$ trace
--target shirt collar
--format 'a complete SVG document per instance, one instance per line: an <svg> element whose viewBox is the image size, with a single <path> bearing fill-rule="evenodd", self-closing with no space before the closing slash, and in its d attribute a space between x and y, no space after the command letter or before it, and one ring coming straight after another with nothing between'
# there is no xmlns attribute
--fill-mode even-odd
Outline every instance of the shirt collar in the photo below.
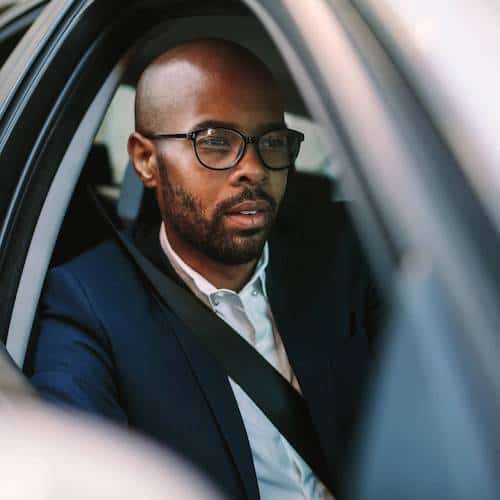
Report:
<svg viewBox="0 0 500 500"><path fill-rule="evenodd" d="M203 302L208 303L211 295L224 289L218 289L204 277L185 262L173 249L168 239L164 223L162 222L159 235L161 247L174 269L188 286ZM243 288L237 295L245 293L249 288L256 286L260 286L263 293L267 298L266 279L265 273L269 260L269 250L267 241L264 246L263 251L252 276ZM229 292L236 293L236 292L228 290Z"/></svg>

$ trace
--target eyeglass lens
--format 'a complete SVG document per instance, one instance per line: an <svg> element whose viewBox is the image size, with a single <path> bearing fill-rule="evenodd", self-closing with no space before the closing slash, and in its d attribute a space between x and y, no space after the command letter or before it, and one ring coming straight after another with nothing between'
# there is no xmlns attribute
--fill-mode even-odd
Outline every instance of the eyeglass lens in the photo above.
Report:
<svg viewBox="0 0 500 500"><path fill-rule="evenodd" d="M222 169L231 167L238 161L245 146L245 139L234 130L219 128L213 128L198 132L196 137L195 146L198 157L203 164L211 168ZM300 142L295 132L284 129L268 132L260 137L257 145L261 159L268 168L277 169L289 167L298 153Z"/></svg>

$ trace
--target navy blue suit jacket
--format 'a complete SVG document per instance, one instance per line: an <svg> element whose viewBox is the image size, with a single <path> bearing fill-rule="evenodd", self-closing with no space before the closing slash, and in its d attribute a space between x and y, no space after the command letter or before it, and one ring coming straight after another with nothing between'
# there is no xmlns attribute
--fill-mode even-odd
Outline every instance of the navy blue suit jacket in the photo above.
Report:
<svg viewBox="0 0 500 500"><path fill-rule="evenodd" d="M260 498L247 435L232 391L224 371L192 338L182 322L161 303L116 243L109 241L50 271L42 300L39 333L33 356L33 383L45 398L101 415L139 430L179 453L205 472L230 498ZM291 364L297 376L322 445L327 465L332 474L338 474L346 460L356 413L370 364L370 336L373 332L377 310L372 303L365 266L342 205L338 203L324 220L316 219L299 227L295 220L292 228L283 223L270 238L270 261L267 273L267 286L271 307ZM136 244L155 264L169 273L173 273L159 245L156 227L150 234L138 236Z"/></svg>

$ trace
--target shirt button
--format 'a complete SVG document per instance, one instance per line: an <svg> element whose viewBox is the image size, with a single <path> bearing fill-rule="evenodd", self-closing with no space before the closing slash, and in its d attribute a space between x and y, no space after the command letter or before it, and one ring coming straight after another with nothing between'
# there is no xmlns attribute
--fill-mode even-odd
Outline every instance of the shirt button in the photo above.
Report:
<svg viewBox="0 0 500 500"><path fill-rule="evenodd" d="M258 295L258 291L255 289L253 289L251 293L254 297Z"/></svg>

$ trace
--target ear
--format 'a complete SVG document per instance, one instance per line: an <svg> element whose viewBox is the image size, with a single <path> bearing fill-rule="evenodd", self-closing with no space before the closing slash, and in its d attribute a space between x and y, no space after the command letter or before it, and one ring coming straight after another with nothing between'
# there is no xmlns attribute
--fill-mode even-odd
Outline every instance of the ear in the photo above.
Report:
<svg viewBox="0 0 500 500"><path fill-rule="evenodd" d="M127 147L130 160L135 170L146 188L156 188L158 185L158 167L155 154L155 148L153 142L143 136L137 132L133 132L129 137Z"/></svg>

